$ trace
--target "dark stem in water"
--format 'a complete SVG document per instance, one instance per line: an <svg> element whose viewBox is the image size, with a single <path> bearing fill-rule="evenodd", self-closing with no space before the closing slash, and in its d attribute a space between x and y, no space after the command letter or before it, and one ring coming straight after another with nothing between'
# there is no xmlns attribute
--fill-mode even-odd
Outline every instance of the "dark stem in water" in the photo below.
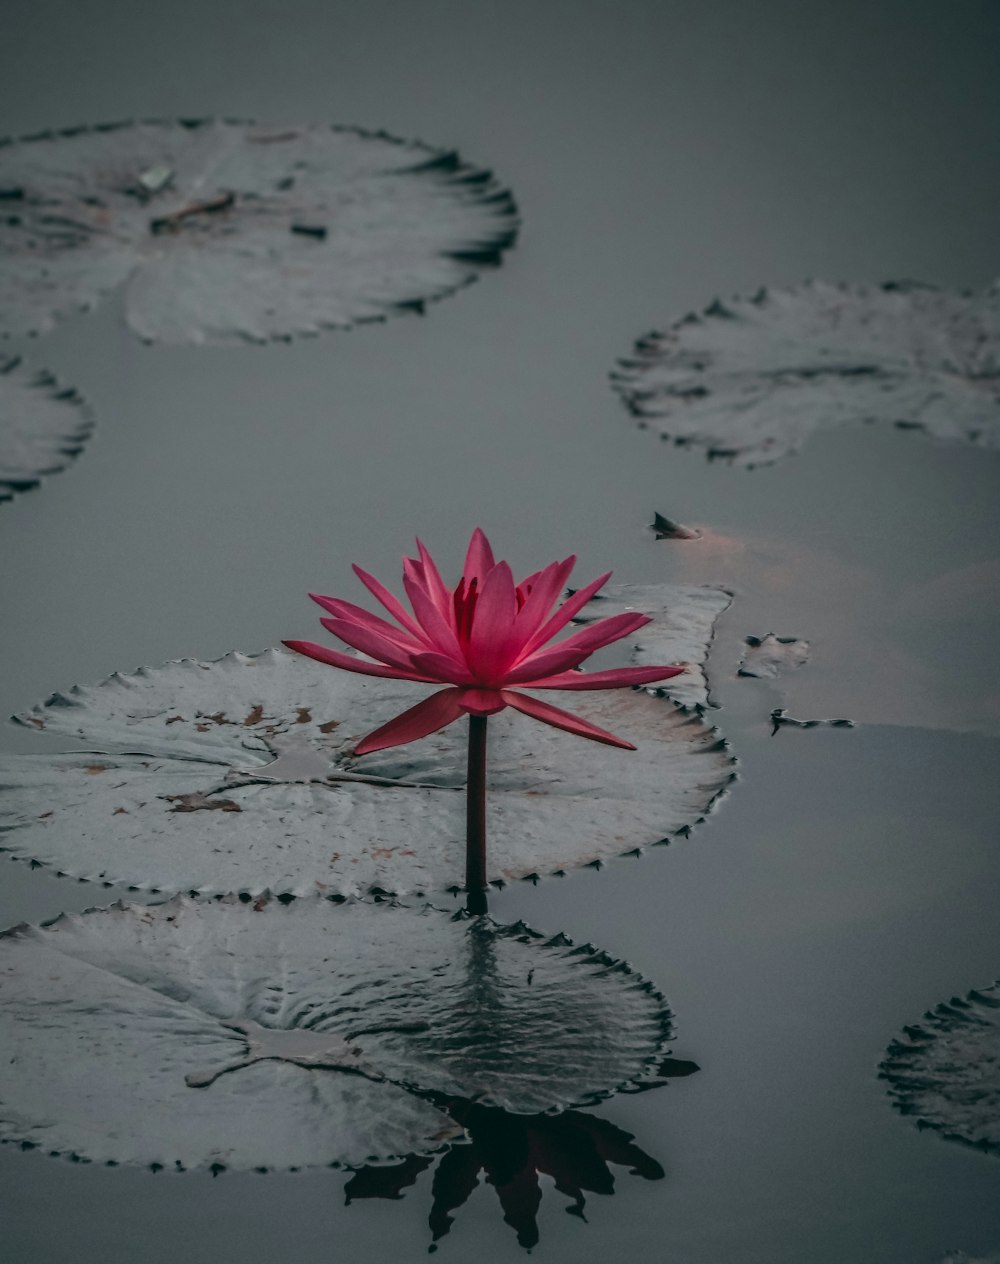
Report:
<svg viewBox="0 0 1000 1264"><path fill-rule="evenodd" d="M467 787L467 832L466 873L467 911L478 916L487 912L486 845L486 754L487 716L470 715Z"/></svg>

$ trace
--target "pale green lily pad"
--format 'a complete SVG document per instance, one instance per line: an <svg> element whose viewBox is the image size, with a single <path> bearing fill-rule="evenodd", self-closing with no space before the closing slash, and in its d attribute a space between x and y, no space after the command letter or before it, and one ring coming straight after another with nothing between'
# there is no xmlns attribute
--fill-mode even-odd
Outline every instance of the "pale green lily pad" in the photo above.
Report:
<svg viewBox="0 0 1000 1264"><path fill-rule="evenodd" d="M909 282L867 287L816 282L785 290L762 290L752 297L715 303L637 341L631 358L621 361L612 378L616 390L640 423L679 443L703 446L710 456L749 466L772 463L791 454L818 428L874 420L992 449L1000 448L1000 284L978 294L953 293Z"/></svg>
<svg viewBox="0 0 1000 1264"><path fill-rule="evenodd" d="M364 677L330 668L280 649L252 657L233 653L211 664L186 659L57 695L19 719L29 727L83 740L89 753L8 757L0 763L0 838L4 849L74 876L161 890L356 894L374 890L397 894L456 888L463 883L467 726L463 720L417 743L358 758L351 753L361 736L430 693L428 686ZM717 732L660 697L635 689L547 695L549 699L638 744L638 751L623 751L583 740L509 710L490 718L488 819L490 880L533 876L600 861L690 832L734 777L733 758Z"/></svg>
<svg viewBox="0 0 1000 1264"><path fill-rule="evenodd" d="M31 371L18 357L0 360L0 502L11 499L15 494L37 485L44 476L60 471L78 454L93 428L91 416L75 390L61 387L49 373Z"/></svg>
<svg viewBox="0 0 1000 1264"><path fill-rule="evenodd" d="M722 588L688 584L610 584L591 600L576 621L582 623L626 612L638 611L651 616L651 622L629 636L634 661L639 665L685 663L688 670L656 687L658 691L686 709L702 710L710 705L705 665L717 620L731 605L732 594Z"/></svg>
<svg viewBox="0 0 1000 1264"><path fill-rule="evenodd" d="M353 128L318 125L275 127L233 120L158 121L73 128L0 143L0 334L44 333L64 314L91 308L112 291L123 287L125 319L143 340L189 343L283 338L385 317L395 311L415 309L466 284L513 243L518 221L512 197L485 171L468 166L453 153Z"/></svg>
<svg viewBox="0 0 1000 1264"><path fill-rule="evenodd" d="M879 1073L889 1084L889 1094L900 1113L915 1117L919 1127L933 1128L946 1137L995 1154L1000 1153L1000 982L941 1004L925 1014L919 1023L904 1029L904 1038L893 1040Z"/></svg>
<svg viewBox="0 0 1000 1264"><path fill-rule="evenodd" d="M560 936L548 940L520 924L508 927L429 909L323 901L197 901L181 896L157 907L122 905L59 919L45 928L22 926L0 937L0 1043L4 1050L4 1089L0 1106L0 1139L96 1160L184 1167L279 1168L376 1162L432 1150L462 1131L435 1103L435 1094L464 1097L525 1115L588 1103L654 1076L670 1034L670 1013L662 996L624 962Z"/></svg>

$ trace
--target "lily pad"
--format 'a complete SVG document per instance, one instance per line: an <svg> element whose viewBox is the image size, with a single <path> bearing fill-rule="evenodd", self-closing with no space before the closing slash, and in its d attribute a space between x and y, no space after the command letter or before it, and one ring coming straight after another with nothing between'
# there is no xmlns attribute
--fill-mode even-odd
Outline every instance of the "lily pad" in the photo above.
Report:
<svg viewBox="0 0 1000 1264"><path fill-rule="evenodd" d="M91 753L9 757L0 764L0 836L4 849L72 875L165 890L355 894L373 890L398 894L459 886L464 865L466 728L459 723L412 745L357 758L351 752L362 735L428 694L426 686L343 673L278 649L249 657L235 652L211 664L185 659L55 695L20 720L37 730L82 739ZM597 747L508 710L490 719L488 819L490 880L531 876L600 861L690 831L734 777L733 758L715 729L641 689L572 694L575 712L638 743L637 752Z"/></svg>
<svg viewBox="0 0 1000 1264"><path fill-rule="evenodd" d="M917 1126L935 1129L947 1137L993 1153L1000 1153L1000 982L968 993L964 999L956 997L927 1012L919 1023L904 1029L904 1038L892 1041L879 1072L889 1083L889 1093L898 1111L916 1117Z"/></svg>
<svg viewBox="0 0 1000 1264"><path fill-rule="evenodd" d="M268 127L244 120L133 121L73 128L0 143L0 334L44 333L64 314L91 308L112 291L123 287L126 322L143 340L179 343L270 340L378 319L450 293L499 259L517 235L517 214L512 198L487 172L468 166L453 153L354 128L319 125Z"/></svg>
<svg viewBox="0 0 1000 1264"><path fill-rule="evenodd" d="M808 661L810 648L809 642L796 637L777 637L771 632L762 638L750 635L745 638L746 647L737 672L738 676L766 679L774 679L804 665Z"/></svg>
<svg viewBox="0 0 1000 1264"><path fill-rule="evenodd" d="M0 1138L90 1159L184 1167L278 1168L367 1163L433 1150L462 1130L434 1099L458 1096L525 1115L592 1102L655 1072L671 1028L663 996L621 961L560 936L547 940L520 924L508 927L433 910L319 900L200 902L178 897L158 907L122 905L59 919L45 928L22 926L0 937L0 1030L5 1062Z"/></svg>
<svg viewBox="0 0 1000 1264"><path fill-rule="evenodd" d="M93 427L92 419L75 390L62 388L48 372L31 372L18 357L0 360L0 502L11 499L15 494L37 485L43 476L60 471L80 452Z"/></svg>
<svg viewBox="0 0 1000 1264"><path fill-rule="evenodd" d="M1000 284L978 294L953 293L914 283L893 283L871 287L812 282L789 290L762 290L752 297L718 302L638 341L631 357L622 361L612 376L614 387L635 417L677 443L703 445L710 455L744 466L773 463L798 450L811 433L821 427L868 421L889 422L946 440L955 440L995 449L1000 447Z"/></svg>
<svg viewBox="0 0 1000 1264"><path fill-rule="evenodd" d="M684 673L657 687L657 691L687 709L702 710L709 706L709 687L704 668L717 619L731 604L732 594L722 588L687 584L655 584L649 585L611 584L589 602L575 622L585 623L599 618L636 610L651 616L651 622L631 635L634 661L640 664L684 662L688 665Z"/></svg>

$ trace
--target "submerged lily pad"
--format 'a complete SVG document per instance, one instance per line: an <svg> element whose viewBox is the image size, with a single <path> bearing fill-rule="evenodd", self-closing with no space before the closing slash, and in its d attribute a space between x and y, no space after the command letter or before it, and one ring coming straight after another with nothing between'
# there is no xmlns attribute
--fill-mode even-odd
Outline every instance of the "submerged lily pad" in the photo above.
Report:
<svg viewBox="0 0 1000 1264"><path fill-rule="evenodd" d="M320 900L199 902L179 896L159 907L120 905L60 919L44 928L22 926L0 937L0 1043L6 1052L0 1138L92 1159L186 1167L278 1168L383 1161L433 1149L462 1131L439 1104L443 1094L526 1115L591 1102L654 1074L670 1032L670 1013L662 996L623 962L559 936L546 940L521 924L509 927L434 910Z"/></svg>
<svg viewBox="0 0 1000 1264"><path fill-rule="evenodd" d="M978 294L952 293L909 282L871 287L812 282L789 290L762 290L753 297L718 302L638 341L630 358L621 361L611 380L632 414L677 443L702 445L713 456L746 466L772 463L796 451L815 429L861 421L885 421L940 438L1000 448L1000 284Z"/></svg>
<svg viewBox="0 0 1000 1264"><path fill-rule="evenodd" d="M784 674L805 665L809 657L810 646L808 641L793 637L777 637L771 632L762 638L750 635L745 638L746 647L738 669L738 676L766 679L775 679Z"/></svg>
<svg viewBox="0 0 1000 1264"><path fill-rule="evenodd" d="M956 997L927 1012L919 1023L904 1029L905 1038L892 1041L879 1072L889 1083L889 1093L900 1112L916 1117L917 1126L935 1129L947 1137L993 1153L1000 1153L1000 982L987 988L971 991L964 999Z"/></svg>
<svg viewBox="0 0 1000 1264"><path fill-rule="evenodd" d="M383 317L400 309L416 309L470 281L481 267L496 263L517 234L517 214L512 198L487 172L465 165L456 154L354 128L314 125L278 128L231 120L160 120L73 128L0 143L0 334L43 333L63 314L92 307L111 291L123 286L126 321L141 338L179 343L283 338Z"/></svg>
<svg viewBox="0 0 1000 1264"><path fill-rule="evenodd" d="M717 619L731 604L732 594L722 588L688 584L654 584L648 585L610 584L590 601L575 621L582 623L625 612L639 611L653 617L651 622L630 635L634 659L638 664L685 662L688 670L657 687L657 691L687 709L701 710L709 706L709 689L704 667Z"/></svg>
<svg viewBox="0 0 1000 1264"><path fill-rule="evenodd" d="M75 390L62 388L49 373L29 371L18 357L0 361L0 502L10 499L17 493L37 485L43 476L60 471L79 453L94 426L89 414Z"/></svg>
<svg viewBox="0 0 1000 1264"><path fill-rule="evenodd" d="M20 720L31 728L82 739L91 753L9 757L0 764L0 836L4 849L76 876L163 890L335 893L429 891L460 885L464 868L466 725L458 723L417 743L358 758L351 752L361 736L428 694L426 686L347 674L278 649L253 657L233 653L211 664L186 659L56 695ZM489 872L492 880L530 876L606 859L690 831L734 776L733 759L717 732L665 701L637 689L572 694L573 711L636 742L640 749L631 753L585 742L508 710L491 718L488 764Z"/></svg>

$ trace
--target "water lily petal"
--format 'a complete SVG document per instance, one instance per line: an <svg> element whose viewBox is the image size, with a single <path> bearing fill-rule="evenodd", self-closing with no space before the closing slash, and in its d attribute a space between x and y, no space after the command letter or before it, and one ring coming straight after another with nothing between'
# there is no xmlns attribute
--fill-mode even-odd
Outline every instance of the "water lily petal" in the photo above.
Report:
<svg viewBox="0 0 1000 1264"><path fill-rule="evenodd" d="M467 585L474 579L478 579L482 583L489 572L496 565L490 544L484 532L478 526L473 533L468 548L463 571L463 578Z"/></svg>
<svg viewBox="0 0 1000 1264"><path fill-rule="evenodd" d="M439 611L445 619L450 620L454 617L450 591L443 580L430 553L419 538L416 541L420 557L420 564L423 569L423 580L428 593Z"/></svg>
<svg viewBox="0 0 1000 1264"><path fill-rule="evenodd" d="M488 715L504 710L507 704L503 699L499 690L480 688L467 688L462 690L459 700L459 705L464 712L476 715Z"/></svg>
<svg viewBox="0 0 1000 1264"><path fill-rule="evenodd" d="M501 697L507 705L531 717L568 732L606 744L629 750L636 750L634 744L627 742L579 717L524 694L505 689L501 691Z"/></svg>
<svg viewBox="0 0 1000 1264"><path fill-rule="evenodd" d="M466 661L450 618L443 616L425 587L418 563L405 558L403 583L417 618L434 650L447 655L460 664Z"/></svg>
<svg viewBox="0 0 1000 1264"><path fill-rule="evenodd" d="M407 632L359 606L348 601L310 593L310 597L334 617L360 626L385 637L407 653L415 653L426 649L426 638L418 639Z"/></svg>
<svg viewBox="0 0 1000 1264"><path fill-rule="evenodd" d="M668 679L684 672L687 668L682 665L652 667L629 667L590 673L582 671L568 671L524 683L532 689L552 689L581 691L645 685Z"/></svg>
<svg viewBox="0 0 1000 1264"><path fill-rule="evenodd" d="M331 618L324 618L319 621L329 631L355 649L387 664L405 670L410 670L413 666L413 654L385 636L347 620Z"/></svg>
<svg viewBox="0 0 1000 1264"><path fill-rule="evenodd" d="M514 630L517 605L515 586L510 568L506 562L501 562L490 571L482 586L475 609L467 653L468 665L479 680L492 681L499 679L516 655L520 642Z"/></svg>
<svg viewBox="0 0 1000 1264"><path fill-rule="evenodd" d="M459 663L452 657L436 651L428 651L413 655L414 666L443 683L450 683L458 685L472 685L476 683L475 678L464 662Z"/></svg>
<svg viewBox="0 0 1000 1264"><path fill-rule="evenodd" d="M362 755L415 741L447 726L464 714L458 702L462 691L458 688L449 688L437 692L394 718L362 739L355 748L355 754Z"/></svg>
<svg viewBox="0 0 1000 1264"><path fill-rule="evenodd" d="M572 636L546 650L541 650L521 660L517 666L505 673L504 684L526 684L529 680L543 678L574 667L596 650L617 640L649 622L649 617L631 612L617 615L588 626Z"/></svg>
<svg viewBox="0 0 1000 1264"><path fill-rule="evenodd" d="M355 673L379 677L420 681L426 683L438 683L433 677L419 674L410 670L403 670L383 664L353 657L325 646L308 641L294 640L282 641L286 647L315 660Z"/></svg>
<svg viewBox="0 0 1000 1264"><path fill-rule="evenodd" d="M523 654L529 654L549 640L569 622L610 578L612 573L610 570L570 596L530 639L526 645Z"/></svg>
<svg viewBox="0 0 1000 1264"><path fill-rule="evenodd" d="M554 562L525 581L520 587L524 590L530 582L531 588L516 621L516 629L521 642L522 653L549 613L553 605L565 587L576 561L575 554L560 562Z"/></svg>
<svg viewBox="0 0 1000 1264"><path fill-rule="evenodd" d="M356 564L352 564L352 568L359 579L394 618L405 628L420 639L426 639L426 634L398 599L375 577Z"/></svg>

